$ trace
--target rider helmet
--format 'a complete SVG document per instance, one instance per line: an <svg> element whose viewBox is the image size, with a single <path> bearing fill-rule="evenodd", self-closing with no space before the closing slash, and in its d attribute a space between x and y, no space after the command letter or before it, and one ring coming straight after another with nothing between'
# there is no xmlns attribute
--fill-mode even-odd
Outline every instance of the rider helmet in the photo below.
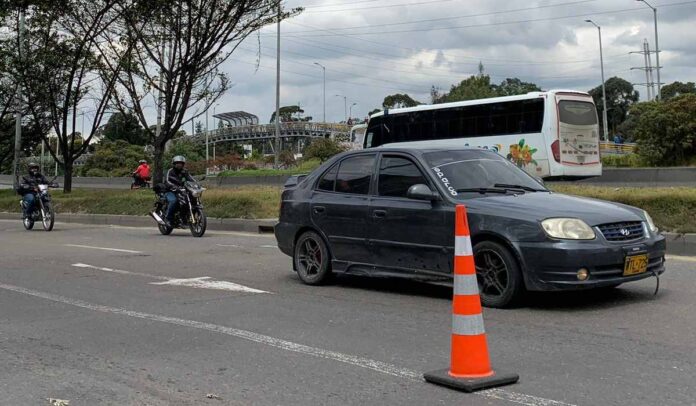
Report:
<svg viewBox="0 0 696 406"><path fill-rule="evenodd" d="M144 159L141 159L139 162L139 164L145 164L148 162Z"/></svg>
<svg viewBox="0 0 696 406"><path fill-rule="evenodd" d="M29 162L27 166L30 174L34 175L38 173L40 168L39 164L38 164L35 162Z"/></svg>
<svg viewBox="0 0 696 406"><path fill-rule="evenodd" d="M172 162L174 168L178 170L180 170L184 168L186 162L186 158L180 155L178 155L173 157Z"/></svg>

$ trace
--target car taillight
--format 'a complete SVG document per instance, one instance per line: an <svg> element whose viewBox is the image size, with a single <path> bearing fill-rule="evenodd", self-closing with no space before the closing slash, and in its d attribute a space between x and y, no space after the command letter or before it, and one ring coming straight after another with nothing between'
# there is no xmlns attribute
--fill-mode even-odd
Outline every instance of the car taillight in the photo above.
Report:
<svg viewBox="0 0 696 406"><path fill-rule="evenodd" d="M560 154L559 141L557 140L551 144L552 153L555 160L555 161L560 163L561 157L560 159Z"/></svg>

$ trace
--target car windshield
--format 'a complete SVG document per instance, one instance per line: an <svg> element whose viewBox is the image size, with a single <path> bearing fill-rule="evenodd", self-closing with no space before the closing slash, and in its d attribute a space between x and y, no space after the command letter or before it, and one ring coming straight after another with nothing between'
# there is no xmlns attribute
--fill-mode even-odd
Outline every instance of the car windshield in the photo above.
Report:
<svg viewBox="0 0 696 406"><path fill-rule="evenodd" d="M526 192L547 191L545 187L525 172L501 156L494 153L486 153L474 150L463 150L459 151L444 151L425 153L423 156L434 175L448 191L450 195L455 196L474 193L483 196L491 195L497 193L517 192L519 191Z"/></svg>

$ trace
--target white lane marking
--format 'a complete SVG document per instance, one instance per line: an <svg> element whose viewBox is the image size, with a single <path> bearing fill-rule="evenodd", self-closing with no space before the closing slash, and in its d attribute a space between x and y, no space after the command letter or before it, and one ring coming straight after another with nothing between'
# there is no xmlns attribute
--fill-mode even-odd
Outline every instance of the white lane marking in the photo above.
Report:
<svg viewBox="0 0 696 406"><path fill-rule="evenodd" d="M181 286L194 288L209 289L234 291L252 293L270 293L265 291L252 288L242 285L226 281L210 280L210 277L203 277L184 279L172 279L162 282L152 282L149 284L158 285Z"/></svg>
<svg viewBox="0 0 696 406"><path fill-rule="evenodd" d="M73 267L92 269L107 272L125 275L139 276L149 278L167 281L171 278L162 276L143 273L121 270L110 268L100 267L81 263L72 264Z"/></svg>
<svg viewBox="0 0 696 406"><path fill-rule="evenodd" d="M423 382L422 373L394 365L371 359L309 346L245 330L196 321L140 312L119 308L89 303L81 300L29 289L13 285L9 285L0 283L0 289L6 290L41 298L51 301L70 305L94 311L119 315L210 331L231 336L284 350L335 361L414 381ZM575 406L571 404L553 400L500 389L491 389L474 393L478 395L492 399L497 399L529 406Z"/></svg>
<svg viewBox="0 0 696 406"><path fill-rule="evenodd" d="M180 286L196 288L233 291L252 293L271 293L269 292L226 281L210 280L211 278L207 276L195 278L183 279L171 278L163 276L144 273L121 270L111 268L101 267L80 263L72 264L74 267L90 269L119 274L124 275L137 276L159 280L164 282L155 282L149 283L155 285L161 285Z"/></svg>
<svg viewBox="0 0 696 406"><path fill-rule="evenodd" d="M258 247L263 248L278 248L278 246L276 245L261 245Z"/></svg>
<svg viewBox="0 0 696 406"><path fill-rule="evenodd" d="M136 254L141 254L144 252L140 251L122 249L103 247L92 246L73 244L63 244L64 246L71 247L83 248L101 250L120 252Z"/></svg>
<svg viewBox="0 0 696 406"><path fill-rule="evenodd" d="M666 254L665 259L670 260L689 262L696 262L696 257L690 256L667 255Z"/></svg>
<svg viewBox="0 0 696 406"><path fill-rule="evenodd" d="M232 244L216 244L216 246L222 247L226 247L241 248L241 246L240 245Z"/></svg>

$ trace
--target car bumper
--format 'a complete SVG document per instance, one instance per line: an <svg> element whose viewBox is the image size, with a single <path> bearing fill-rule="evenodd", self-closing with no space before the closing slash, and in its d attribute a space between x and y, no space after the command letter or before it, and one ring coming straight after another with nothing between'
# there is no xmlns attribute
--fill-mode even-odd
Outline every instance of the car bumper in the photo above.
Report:
<svg viewBox="0 0 696 406"><path fill-rule="evenodd" d="M299 230L298 226L294 224L280 222L274 226L274 232L276 239L278 247L280 251L292 257L294 248L294 240L298 230Z"/></svg>
<svg viewBox="0 0 696 406"><path fill-rule="evenodd" d="M666 245L663 235L630 243L611 243L604 241L550 241L534 243L515 243L524 271L524 277L527 289L535 291L576 290L611 286L647 278L665 272L664 261ZM629 276L623 276L625 259L629 255L648 254L648 272ZM582 281L578 280L577 273L580 268L586 268L589 272L589 279Z"/></svg>

